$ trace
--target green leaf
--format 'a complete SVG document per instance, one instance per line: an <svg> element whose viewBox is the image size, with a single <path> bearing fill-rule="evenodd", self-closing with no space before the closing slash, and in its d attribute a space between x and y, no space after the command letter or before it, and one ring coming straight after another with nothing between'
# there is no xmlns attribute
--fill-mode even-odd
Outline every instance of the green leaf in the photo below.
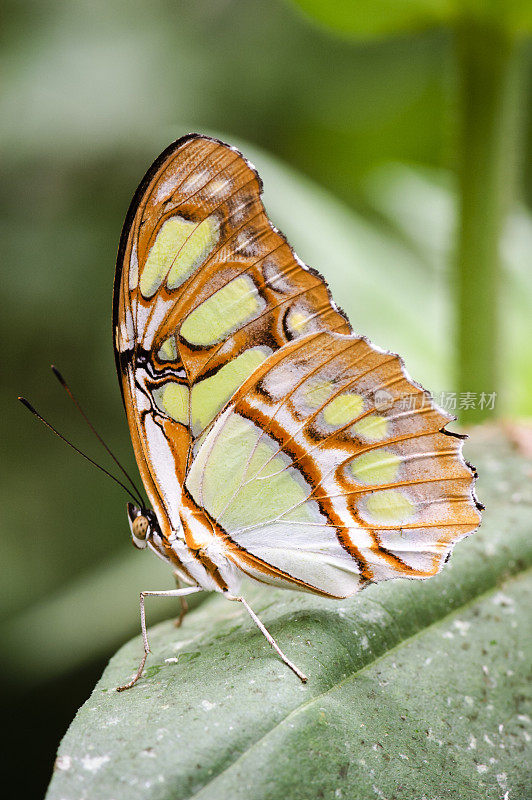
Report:
<svg viewBox="0 0 532 800"><path fill-rule="evenodd" d="M529 0L467 0L460 2L449 0L339 0L333 3L328 3L323 0L295 0L296 4L312 19L344 36L349 36L362 39L390 36L420 30L431 26L456 23L460 21L487 23L516 34L529 33L532 27L532 12Z"/></svg>
<svg viewBox="0 0 532 800"><path fill-rule="evenodd" d="M322 0L294 0L305 13L319 22L342 34L362 38L382 37L419 29L448 20L453 4L450 0L355 0L339 0L334 3L327 3Z"/></svg>
<svg viewBox="0 0 532 800"><path fill-rule="evenodd" d="M530 692L524 685L530 661L529 610L532 599L531 465L513 451L501 433L477 428L466 454L479 462L481 496L489 505L481 531L458 545L450 563L440 575L426 582L399 581L373 586L350 600L334 601L258 587L245 594L285 651L311 676L305 686L280 662L240 606L214 595L190 615L179 632L166 622L151 631L152 652L146 672L135 688L120 695L113 688L135 670L142 649L139 637L120 650L72 724L61 745L47 800L119 798L154 800L194 798L198 800L368 798L491 800L527 796L525 747L529 737Z"/></svg>

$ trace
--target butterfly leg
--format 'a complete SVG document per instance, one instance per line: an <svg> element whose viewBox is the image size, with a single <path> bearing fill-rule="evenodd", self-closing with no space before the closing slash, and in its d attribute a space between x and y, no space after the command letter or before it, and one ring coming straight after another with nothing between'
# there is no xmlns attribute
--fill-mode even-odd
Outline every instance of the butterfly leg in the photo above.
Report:
<svg viewBox="0 0 532 800"><path fill-rule="evenodd" d="M291 662L279 647L274 639L261 621L243 597L225 594L225 597L230 600L241 602L250 616L272 647L278 654L282 660L300 679L304 683L308 680L307 676L299 670L297 666Z"/></svg>
<svg viewBox="0 0 532 800"><path fill-rule="evenodd" d="M146 625L144 598L149 596L156 597L182 597L186 595L202 591L202 587L184 587L179 589L159 591L152 591L148 590L140 592L140 613L141 629L144 647L144 653L135 676L127 683L117 687L117 691L121 692L134 686L142 674L148 655L150 651Z"/></svg>
<svg viewBox="0 0 532 800"><path fill-rule="evenodd" d="M181 608L178 616L174 622L174 626L177 628L181 627L184 617L187 614L189 607L186 597L181 596L180 599Z"/></svg>
<svg viewBox="0 0 532 800"><path fill-rule="evenodd" d="M180 611L177 617L174 621L174 626L177 628L181 627L181 625L185 616L189 610L189 606L185 595L180 595ZM176 576L176 584L178 589L181 588L181 584L180 580Z"/></svg>

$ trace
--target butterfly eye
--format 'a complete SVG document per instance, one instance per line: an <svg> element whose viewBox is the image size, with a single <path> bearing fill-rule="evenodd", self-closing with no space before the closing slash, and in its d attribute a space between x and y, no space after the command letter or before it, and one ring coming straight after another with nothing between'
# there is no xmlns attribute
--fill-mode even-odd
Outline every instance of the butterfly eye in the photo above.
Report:
<svg viewBox="0 0 532 800"><path fill-rule="evenodd" d="M143 541L146 537L149 529L149 523L147 518L142 515L138 515L132 524L132 531L135 537Z"/></svg>

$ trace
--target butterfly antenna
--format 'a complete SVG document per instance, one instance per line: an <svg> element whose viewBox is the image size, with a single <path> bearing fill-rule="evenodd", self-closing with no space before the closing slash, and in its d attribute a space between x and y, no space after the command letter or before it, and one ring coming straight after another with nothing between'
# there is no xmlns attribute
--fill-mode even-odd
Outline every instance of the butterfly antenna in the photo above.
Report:
<svg viewBox="0 0 532 800"><path fill-rule="evenodd" d="M53 365L51 365L52 372L63 387L82 416L93 433L120 470L129 482L138 496L142 500L142 496L135 483L129 474L97 431L86 414L78 401L74 395L70 387L58 369ZM142 508L146 505L142 502Z"/></svg>
<svg viewBox="0 0 532 800"><path fill-rule="evenodd" d="M126 491L136 504L140 501L141 507L145 507L141 498L135 496L126 485L74 445L60 433L46 420L41 416L27 399L23 397L18 397L19 401L36 417L50 430L76 452L98 469L105 474Z"/></svg>

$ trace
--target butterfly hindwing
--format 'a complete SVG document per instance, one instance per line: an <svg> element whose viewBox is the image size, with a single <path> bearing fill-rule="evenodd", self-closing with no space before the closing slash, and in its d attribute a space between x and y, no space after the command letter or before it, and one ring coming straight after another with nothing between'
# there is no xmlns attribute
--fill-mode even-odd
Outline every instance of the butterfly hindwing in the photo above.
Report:
<svg viewBox="0 0 532 800"><path fill-rule="evenodd" d="M186 479L186 488L225 536L225 553L240 569L260 580L309 588L336 596L347 596L369 581L400 577L425 578L438 572L455 542L479 526L480 516L472 490L472 472L461 456L462 439L442 430L450 419L407 374L398 356L378 350L363 338L322 332L302 338L269 357L241 387L199 448Z"/></svg>

